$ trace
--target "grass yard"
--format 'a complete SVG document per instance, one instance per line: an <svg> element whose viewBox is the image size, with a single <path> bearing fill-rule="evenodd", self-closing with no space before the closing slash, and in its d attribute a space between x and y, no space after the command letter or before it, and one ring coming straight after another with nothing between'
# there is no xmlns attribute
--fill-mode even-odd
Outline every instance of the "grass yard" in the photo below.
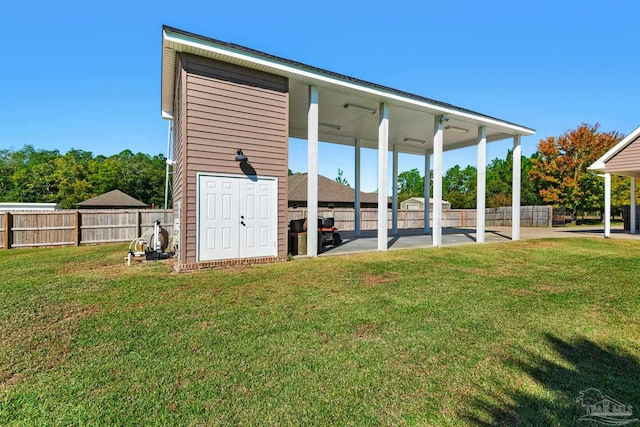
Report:
<svg viewBox="0 0 640 427"><path fill-rule="evenodd" d="M127 245L0 251L0 425L488 425L587 425L577 420L585 411L575 402L579 392L592 386L633 408L637 418L640 406L640 317L639 242L583 238L530 241L329 257L234 269L172 274L165 264L123 265Z"/></svg>

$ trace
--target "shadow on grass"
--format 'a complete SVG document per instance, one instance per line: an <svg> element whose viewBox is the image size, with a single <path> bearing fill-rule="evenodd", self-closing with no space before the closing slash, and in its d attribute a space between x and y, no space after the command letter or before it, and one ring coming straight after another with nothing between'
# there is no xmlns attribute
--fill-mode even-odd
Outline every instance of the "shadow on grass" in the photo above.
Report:
<svg viewBox="0 0 640 427"><path fill-rule="evenodd" d="M548 334L545 338L545 344L551 347L556 354L557 361L531 354L517 360L509 360L505 363L521 374L526 374L544 389L546 396L534 395L515 387L494 389L487 395L472 401L473 413L465 416L466 420L473 425L487 426L538 425L550 426L581 425L596 425L578 419L586 412L576 401L581 391L590 388L596 388L604 394L634 407L634 418L638 418L640 403L640 364L631 354L614 347L604 347L584 338L569 342Z"/></svg>

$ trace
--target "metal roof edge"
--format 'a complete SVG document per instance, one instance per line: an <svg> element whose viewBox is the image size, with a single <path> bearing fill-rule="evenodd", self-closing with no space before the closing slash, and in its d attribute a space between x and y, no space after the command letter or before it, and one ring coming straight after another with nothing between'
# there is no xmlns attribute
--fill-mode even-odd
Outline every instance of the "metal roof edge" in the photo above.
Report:
<svg viewBox="0 0 640 427"><path fill-rule="evenodd" d="M445 114L460 114L473 119L492 122L497 125L507 127L524 135L535 135L535 129L530 128L471 110L404 91L341 74L284 58L243 46L192 33L169 26L163 25L162 29L163 35L163 40L169 40L187 45L206 44L211 50L215 49L238 56L248 57L257 62L263 62L276 68L286 67L291 73L324 80L330 83L336 83L380 95L438 110Z"/></svg>

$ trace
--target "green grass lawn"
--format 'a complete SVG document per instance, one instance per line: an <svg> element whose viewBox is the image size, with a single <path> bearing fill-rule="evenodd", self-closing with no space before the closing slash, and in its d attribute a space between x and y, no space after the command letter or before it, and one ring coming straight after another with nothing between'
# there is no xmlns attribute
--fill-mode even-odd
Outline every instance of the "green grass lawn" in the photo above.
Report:
<svg viewBox="0 0 640 427"><path fill-rule="evenodd" d="M640 409L640 281L638 277L640 244L634 241L585 238L529 241L331 257L233 269L174 274L161 262L124 266L126 245L47 249L0 251L0 425L577 425L584 411L575 401L580 391L593 386L622 402Z"/></svg>

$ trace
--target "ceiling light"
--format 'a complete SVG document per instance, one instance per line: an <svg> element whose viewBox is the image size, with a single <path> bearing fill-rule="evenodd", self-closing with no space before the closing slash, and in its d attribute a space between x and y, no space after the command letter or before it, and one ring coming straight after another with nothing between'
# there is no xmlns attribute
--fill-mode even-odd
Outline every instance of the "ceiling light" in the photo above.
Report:
<svg viewBox="0 0 640 427"><path fill-rule="evenodd" d="M408 137L403 139L405 140L403 141L408 142L413 142L418 143L425 144L426 141L421 139L411 138Z"/></svg>
<svg viewBox="0 0 640 427"><path fill-rule="evenodd" d="M344 105L344 108L348 108L347 109L351 108L367 112L371 114L375 114L377 111L377 109L371 108L369 107L352 104L348 103Z"/></svg>
<svg viewBox="0 0 640 427"><path fill-rule="evenodd" d="M461 133L468 133L469 131L468 129L454 126L448 125L450 126L445 126L445 130L450 130L454 132Z"/></svg>
<svg viewBox="0 0 640 427"><path fill-rule="evenodd" d="M341 129L341 126L336 125L328 123L324 123L320 122L318 124L327 128L330 128L335 130L338 131Z"/></svg>

